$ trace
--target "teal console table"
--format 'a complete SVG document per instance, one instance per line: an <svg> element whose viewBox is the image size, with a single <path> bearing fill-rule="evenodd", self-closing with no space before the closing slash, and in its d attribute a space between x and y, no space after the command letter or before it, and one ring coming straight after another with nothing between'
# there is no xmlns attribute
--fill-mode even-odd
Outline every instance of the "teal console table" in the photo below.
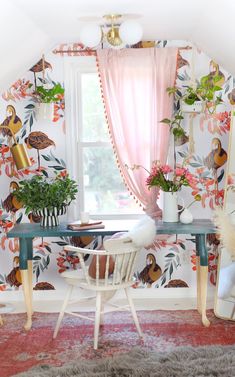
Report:
<svg viewBox="0 0 235 377"><path fill-rule="evenodd" d="M137 221L135 220L109 220L104 221L105 229L98 229L78 231L72 231L67 228L67 224L62 224L56 227L48 228L44 228L37 224L22 223L15 226L7 235L10 238L19 238L20 250L19 254L21 275L26 307L27 319L25 326L26 331L30 329L32 325L32 315L33 311L32 304L32 269L33 247L33 238L38 237L48 237L52 238L64 236L68 237L77 236L104 236L111 235L117 232L127 231L132 228ZM194 220L192 224L170 223L165 223L161 221L156 221L157 234L190 234L195 236L196 242L197 264L197 308L202 317L202 323L206 326L211 325L206 315L207 286L208 278L208 255L206 245L206 234L216 233L216 228L210 220Z"/></svg>

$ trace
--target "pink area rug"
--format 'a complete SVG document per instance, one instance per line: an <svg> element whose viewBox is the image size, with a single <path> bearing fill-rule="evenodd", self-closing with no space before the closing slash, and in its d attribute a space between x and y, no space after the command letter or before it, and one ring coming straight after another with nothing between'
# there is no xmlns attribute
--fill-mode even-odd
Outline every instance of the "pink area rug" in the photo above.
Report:
<svg viewBox="0 0 235 377"><path fill-rule="evenodd" d="M44 364L59 366L79 358L84 359L99 359L103 357L115 355L129 351L134 347L140 347L145 350L169 351L179 346L230 345L235 345L235 322L217 319L210 310L208 313L212 325L208 328L203 327L198 312L192 310L188 311L143 311L137 312L144 335L144 339L140 340L133 324L132 319L128 313L115 313L106 315L104 325L101 329L99 341L99 347L98 351L93 351L93 323L73 317L66 316L56 339L52 341L52 335L57 318L57 314L35 313L33 319L33 328L27 333L22 329L25 319L25 314L9 314L4 316L5 324L0 329L0 377L8 377L29 369L34 366Z"/></svg>

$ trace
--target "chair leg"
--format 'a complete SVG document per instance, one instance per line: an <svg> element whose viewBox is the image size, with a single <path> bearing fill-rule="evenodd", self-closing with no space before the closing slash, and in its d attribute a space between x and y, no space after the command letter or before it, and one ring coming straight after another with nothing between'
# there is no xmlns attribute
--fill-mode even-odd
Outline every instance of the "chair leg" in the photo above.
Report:
<svg viewBox="0 0 235 377"><path fill-rule="evenodd" d="M130 290L129 288L125 288L125 291L129 305L131 310L132 316L138 332L140 337L144 337L143 336L139 323L138 319L134 305L133 301L131 297Z"/></svg>
<svg viewBox="0 0 235 377"><path fill-rule="evenodd" d="M101 295L101 306L100 321L100 325L103 325L104 313L104 304L105 300L102 294Z"/></svg>
<svg viewBox="0 0 235 377"><path fill-rule="evenodd" d="M58 333L59 328L63 318L65 310L68 304L68 302L72 293L73 287L71 284L68 288L66 296L61 309L56 325L53 335L53 339L55 339Z"/></svg>
<svg viewBox="0 0 235 377"><path fill-rule="evenodd" d="M96 297L96 307L95 320L94 337L94 349L96 350L98 347L98 339L99 333L100 321L101 303L101 292L97 292Z"/></svg>

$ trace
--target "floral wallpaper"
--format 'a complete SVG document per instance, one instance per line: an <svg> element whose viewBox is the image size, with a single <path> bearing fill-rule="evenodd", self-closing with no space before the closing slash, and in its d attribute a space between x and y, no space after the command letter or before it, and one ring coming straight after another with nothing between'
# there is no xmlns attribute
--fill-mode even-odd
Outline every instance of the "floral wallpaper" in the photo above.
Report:
<svg viewBox="0 0 235 377"><path fill-rule="evenodd" d="M43 65L41 60L32 67L0 97L0 124L13 126L18 143L23 143L27 149L32 165L24 170L17 171L10 152L10 137L7 130L0 130L0 255L0 291L21 289L21 278L19 268L19 244L17 239L7 239L6 234L14 225L23 221L38 222L38 218L33 214L25 215L20 203L16 201L12 194L19 180L39 174L46 176L66 175L65 142L66 132L64 113L65 106L63 94L54 106L54 114L52 122L39 120L37 109L37 100L34 94L35 84L39 85L43 80L48 83L59 82L63 85L63 56L81 55L81 45L58 45L59 55L55 50L45 55L45 77L43 77ZM184 114L183 126L189 137L179 145L171 146L169 153L169 160L184 164L194 176L195 184L192 190L185 188L182 193L185 203L189 204L197 193L201 195L201 201L194 203L191 209L195 218L209 218L215 205L222 203L227 150L230 125L230 102L233 85L233 78L202 52L189 46L183 41L160 41L155 43L156 47L180 46L185 48L179 50L179 55L176 85L182 92L187 84L199 80L201 76L220 72L222 79L221 85L223 89L221 94L224 101L213 114L208 113ZM135 287L142 288L196 287L196 256L194 239L189 235L188 237L158 236L152 246L142 252L137 264L135 275L136 279ZM60 289L65 288L59 274L69 268L76 268L79 262L77 258L65 252L62 247L69 241L78 246L100 247L100 240L77 237L71 240L65 239L34 239L34 289ZM218 248L218 240L213 236L208 236L209 266L210 285L215 285ZM181 105L176 97L175 102L175 111ZM76 48L77 52L71 52Z"/></svg>

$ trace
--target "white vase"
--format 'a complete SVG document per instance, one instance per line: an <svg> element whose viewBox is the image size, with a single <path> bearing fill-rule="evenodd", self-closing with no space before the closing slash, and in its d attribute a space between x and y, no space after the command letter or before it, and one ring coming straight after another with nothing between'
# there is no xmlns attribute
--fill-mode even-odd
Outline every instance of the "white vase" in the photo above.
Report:
<svg viewBox="0 0 235 377"><path fill-rule="evenodd" d="M193 219L193 215L192 214L189 210L190 209L185 208L180 215L180 222L184 224L187 224L192 223Z"/></svg>
<svg viewBox="0 0 235 377"><path fill-rule="evenodd" d="M54 103L39 103L38 107L37 118L38 121L47 120L52 121L54 116Z"/></svg>
<svg viewBox="0 0 235 377"><path fill-rule="evenodd" d="M194 104L191 105L187 104L183 101L181 103L181 111L187 113L200 113L204 111L204 103L201 101L195 101Z"/></svg>
<svg viewBox="0 0 235 377"><path fill-rule="evenodd" d="M163 214L162 218L163 222L178 222L179 218L179 216L178 203L177 192L165 192L164 190L163 195Z"/></svg>

